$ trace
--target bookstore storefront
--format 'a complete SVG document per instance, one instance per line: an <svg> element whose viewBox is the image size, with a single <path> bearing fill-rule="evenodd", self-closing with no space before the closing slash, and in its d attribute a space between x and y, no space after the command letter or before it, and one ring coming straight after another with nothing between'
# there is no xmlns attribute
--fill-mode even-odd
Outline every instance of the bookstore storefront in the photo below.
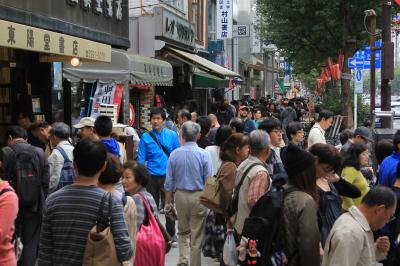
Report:
<svg viewBox="0 0 400 266"><path fill-rule="evenodd" d="M102 2L101 7L91 1L70 0L58 1L44 0L40 1L28 0L5 0L0 3L0 65L0 145L4 145L5 139L4 133L7 126L18 123L18 118L22 113L27 115L34 121L45 120L50 123L58 121L71 122L70 102L71 98L71 93L65 89L62 74L63 65L68 62L79 64L98 62L111 62L111 47L126 49L130 46L128 35L128 13L127 0L114 0L111 7Z"/></svg>

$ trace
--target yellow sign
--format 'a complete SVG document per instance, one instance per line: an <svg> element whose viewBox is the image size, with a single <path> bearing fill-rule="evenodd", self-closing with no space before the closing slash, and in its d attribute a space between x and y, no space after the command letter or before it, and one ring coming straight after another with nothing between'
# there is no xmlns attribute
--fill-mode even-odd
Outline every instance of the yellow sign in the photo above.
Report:
<svg viewBox="0 0 400 266"><path fill-rule="evenodd" d="M45 30L16 23L3 20L0 20L0 46L2 46L39 52L46 53L55 54L80 58L105 62L111 62L111 46L109 45L96 42L68 35Z"/></svg>

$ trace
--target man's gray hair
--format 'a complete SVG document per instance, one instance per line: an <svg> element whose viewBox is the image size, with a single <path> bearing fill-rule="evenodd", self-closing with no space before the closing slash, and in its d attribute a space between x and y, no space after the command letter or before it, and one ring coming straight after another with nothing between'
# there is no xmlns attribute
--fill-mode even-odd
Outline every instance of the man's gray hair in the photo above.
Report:
<svg viewBox="0 0 400 266"><path fill-rule="evenodd" d="M188 142L195 141L197 140L197 137L201 130L201 129L200 125L191 121L186 121L182 126L182 136L184 140Z"/></svg>
<svg viewBox="0 0 400 266"><path fill-rule="evenodd" d="M217 117L213 114L209 114L208 117L211 121L217 120Z"/></svg>
<svg viewBox="0 0 400 266"><path fill-rule="evenodd" d="M51 128L50 134L51 134L63 140L68 140L70 136L70 127L66 124L62 122L56 122L51 125L52 129Z"/></svg>
<svg viewBox="0 0 400 266"><path fill-rule="evenodd" d="M264 150L268 147L270 146L270 138L268 134L268 133L263 130L253 130L250 134L249 138L249 142L250 152L253 153L257 153Z"/></svg>

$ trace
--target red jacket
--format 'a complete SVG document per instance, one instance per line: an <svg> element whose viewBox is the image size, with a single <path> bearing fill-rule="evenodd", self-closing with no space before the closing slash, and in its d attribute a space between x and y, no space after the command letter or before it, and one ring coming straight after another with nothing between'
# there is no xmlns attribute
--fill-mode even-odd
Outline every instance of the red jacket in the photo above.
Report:
<svg viewBox="0 0 400 266"><path fill-rule="evenodd" d="M14 222L17 216L18 212L18 198L16 194L11 187L7 181L0 182L0 192L6 189L10 189L13 191L7 191L0 195L0 259L0 265L5 266L16 266L16 260L14 248L13 244L11 243L14 231Z"/></svg>

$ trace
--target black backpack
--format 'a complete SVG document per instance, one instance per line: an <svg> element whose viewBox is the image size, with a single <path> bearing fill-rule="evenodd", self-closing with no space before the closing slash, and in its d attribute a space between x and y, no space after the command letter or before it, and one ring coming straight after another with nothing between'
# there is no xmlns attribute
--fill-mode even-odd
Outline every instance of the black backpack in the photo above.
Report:
<svg viewBox="0 0 400 266"><path fill-rule="evenodd" d="M19 207L35 207L40 200L41 195L42 191L40 173L39 159L37 154L35 148L31 145L25 148L21 148L11 145L5 148L9 148L11 152L7 153L15 160L11 161L14 162L12 166L9 166L7 173L8 177L7 178L12 186L15 190L18 196L19 200Z"/></svg>
<svg viewBox="0 0 400 266"><path fill-rule="evenodd" d="M284 230L283 209L285 195L286 195L294 190L286 190L281 186L277 187L273 187L265 194L260 198L252 208L249 216L245 219L242 235L250 240L256 240L258 250L261 254L260 263L259 265L274 266L280 266L285 265L288 257L284 252L285 244Z"/></svg>

